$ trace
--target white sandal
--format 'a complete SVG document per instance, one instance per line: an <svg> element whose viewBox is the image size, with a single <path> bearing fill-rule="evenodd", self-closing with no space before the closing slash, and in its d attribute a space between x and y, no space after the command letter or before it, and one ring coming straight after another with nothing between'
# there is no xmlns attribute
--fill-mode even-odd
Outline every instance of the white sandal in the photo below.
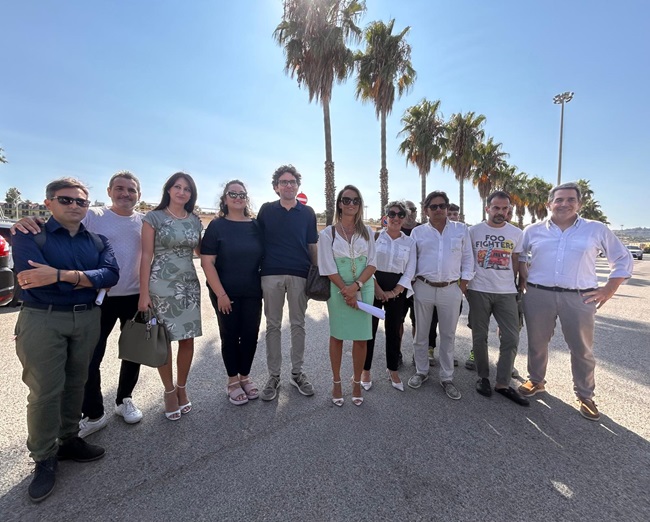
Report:
<svg viewBox="0 0 650 522"><path fill-rule="evenodd" d="M181 416L181 409L180 406L177 410L169 412L165 409L164 413L166 418L171 421L176 421L180 420ZM170 391L165 391L164 394L167 395L174 393L178 393L175 386L174 389Z"/></svg>

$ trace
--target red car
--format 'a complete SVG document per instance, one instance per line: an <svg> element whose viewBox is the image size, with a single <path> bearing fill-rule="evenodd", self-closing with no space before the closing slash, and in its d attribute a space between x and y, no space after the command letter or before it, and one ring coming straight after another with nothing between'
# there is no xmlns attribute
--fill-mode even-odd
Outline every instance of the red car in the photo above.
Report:
<svg viewBox="0 0 650 522"><path fill-rule="evenodd" d="M11 265L11 249L7 241L0 234L0 306L4 306L12 302L14 298L14 274Z"/></svg>

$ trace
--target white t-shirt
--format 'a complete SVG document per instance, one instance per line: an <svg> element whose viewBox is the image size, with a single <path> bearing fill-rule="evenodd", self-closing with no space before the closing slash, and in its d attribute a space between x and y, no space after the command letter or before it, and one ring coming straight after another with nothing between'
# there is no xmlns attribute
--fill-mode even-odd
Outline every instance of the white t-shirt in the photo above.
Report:
<svg viewBox="0 0 650 522"><path fill-rule="evenodd" d="M88 209L88 213L82 222L86 228L90 231L107 237L113 249L119 268L120 273L117 285L111 288L108 295L113 297L139 294L139 274L141 255L141 235L143 214L136 212L129 216L121 216L104 207L94 207Z"/></svg>
<svg viewBox="0 0 650 522"><path fill-rule="evenodd" d="M493 227L484 222L472 226L469 230L474 258L476 272L474 278L468 284L469 289L482 292L501 294L517 293L514 277L512 255L521 253L523 245L523 232L517 227L507 223L502 227Z"/></svg>

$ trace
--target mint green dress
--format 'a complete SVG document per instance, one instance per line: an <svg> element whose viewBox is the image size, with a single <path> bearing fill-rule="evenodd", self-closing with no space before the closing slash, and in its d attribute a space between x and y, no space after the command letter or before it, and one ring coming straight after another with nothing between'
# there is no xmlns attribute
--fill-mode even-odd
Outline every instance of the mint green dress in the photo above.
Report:
<svg viewBox="0 0 650 522"><path fill-rule="evenodd" d="M175 341L202 336L200 309L200 286L193 260L193 251L199 243L202 227L199 218L193 214L184 219L175 219L162 210L155 210L147 213L143 219L155 230L154 249L149 288L150 297L157 317L166 327L170 335L170 339Z"/></svg>
<svg viewBox="0 0 650 522"><path fill-rule="evenodd" d="M375 251L374 232L368 227L370 240L366 240L356 234L353 238L350 246L345 239L336 234L332 243L331 226L320 232L318 247L318 257L319 271L321 275L329 275L338 273L347 285L352 284L361 274L367 265L375 266ZM331 295L327 303L331 336L340 340L368 340L372 338L372 315L357 309L352 308L346 304L336 285L331 283ZM358 295L364 303L373 305L374 299L374 279L370 278L363 286Z"/></svg>

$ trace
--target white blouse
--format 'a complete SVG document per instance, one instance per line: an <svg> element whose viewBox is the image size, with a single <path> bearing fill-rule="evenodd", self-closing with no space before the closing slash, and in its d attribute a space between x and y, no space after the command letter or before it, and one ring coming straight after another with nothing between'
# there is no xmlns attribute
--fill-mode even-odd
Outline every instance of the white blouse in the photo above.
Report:
<svg viewBox="0 0 650 522"><path fill-rule="evenodd" d="M400 285L406 289L408 298L413 294L411 283L414 278L417 260L417 255L416 244L414 240L402 232L397 239L392 239L384 228L380 233L375 243L376 249L376 265L377 271L400 274L403 274L398 283Z"/></svg>
<svg viewBox="0 0 650 522"><path fill-rule="evenodd" d="M328 226L319 233L318 252L318 262L320 275L326 276L338 273L335 258L350 258L352 247L352 253L356 259L361 256L366 256L367 260L367 266L376 266L376 259L375 242L373 241L374 231L368 226L366 226L370 239L366 240L361 236L355 233L352 239L351 245L347 242L343 236L337 231L332 242L332 227Z"/></svg>

